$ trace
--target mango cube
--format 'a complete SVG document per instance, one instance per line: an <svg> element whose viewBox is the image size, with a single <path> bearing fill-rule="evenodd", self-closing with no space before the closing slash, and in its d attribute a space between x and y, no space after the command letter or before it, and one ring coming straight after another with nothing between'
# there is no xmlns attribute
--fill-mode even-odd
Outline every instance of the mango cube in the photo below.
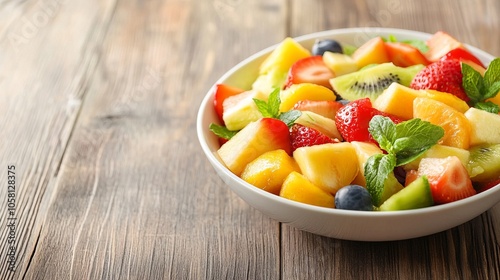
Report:
<svg viewBox="0 0 500 280"><path fill-rule="evenodd" d="M288 175L284 182L280 192L280 196L291 200L317 206L333 208L335 207L334 199L333 195L327 192L316 186L299 173L294 171Z"/></svg>

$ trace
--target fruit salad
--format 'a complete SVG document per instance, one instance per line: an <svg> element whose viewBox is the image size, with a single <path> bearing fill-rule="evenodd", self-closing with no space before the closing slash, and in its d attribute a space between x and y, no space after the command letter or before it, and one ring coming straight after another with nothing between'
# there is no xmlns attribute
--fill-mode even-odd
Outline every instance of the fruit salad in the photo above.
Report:
<svg viewBox="0 0 500 280"><path fill-rule="evenodd" d="M230 171L255 187L290 200L323 207L364 211L389 211L415 209L454 202L498 186L500 181L500 59L495 59L485 65L463 44L449 34L439 31L425 41L400 41L392 36L388 38L374 37L360 46L352 46L330 39L318 40L309 51L291 38L285 38L260 66L258 75L250 88L238 88L225 84L219 84L214 87L214 109L220 121L210 125L210 130L219 137L220 147L216 153Z"/></svg>

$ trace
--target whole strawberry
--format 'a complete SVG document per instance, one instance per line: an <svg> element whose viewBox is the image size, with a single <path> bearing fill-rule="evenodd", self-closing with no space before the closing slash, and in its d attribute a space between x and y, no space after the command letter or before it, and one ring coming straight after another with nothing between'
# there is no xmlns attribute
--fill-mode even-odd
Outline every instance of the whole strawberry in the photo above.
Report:
<svg viewBox="0 0 500 280"><path fill-rule="evenodd" d="M451 59L453 60L449 60L437 61L427 66L418 73L416 75L411 82L410 87L417 90L424 89L430 89L453 94L466 102L470 100L465 91L462 85L462 79L463 77L461 69L461 64L460 60Z"/></svg>
<svg viewBox="0 0 500 280"><path fill-rule="evenodd" d="M293 151L298 148L302 147L318 145L329 143L334 143L335 141L314 128L309 127L298 124L294 124L290 129L290 133L292 145L292 149Z"/></svg>
<svg viewBox="0 0 500 280"><path fill-rule="evenodd" d="M377 143L368 131L370 120L376 115L380 115L388 117L395 123L399 123L403 121L395 116L385 113L373 108L369 98L363 98L351 102L340 108L335 117L336 126L345 141L351 142L352 141L357 141Z"/></svg>

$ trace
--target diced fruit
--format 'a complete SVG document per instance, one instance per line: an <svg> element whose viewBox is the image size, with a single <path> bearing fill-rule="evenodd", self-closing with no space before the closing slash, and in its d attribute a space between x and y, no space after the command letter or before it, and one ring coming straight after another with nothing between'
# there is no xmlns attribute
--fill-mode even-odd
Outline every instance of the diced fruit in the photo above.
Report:
<svg viewBox="0 0 500 280"><path fill-rule="evenodd" d="M243 92L244 90L224 84L217 84L214 89L214 107L217 114L219 118L219 120L223 121L223 103L225 99L231 96L233 96Z"/></svg>
<svg viewBox="0 0 500 280"><path fill-rule="evenodd" d="M427 66L422 70L416 74L409 86L414 89L430 89L453 94L466 102L470 100L465 91L462 85L462 80L463 76L461 70L461 64L459 60L446 60L435 62Z"/></svg>
<svg viewBox="0 0 500 280"><path fill-rule="evenodd" d="M381 111L398 116L399 117L407 120L413 118L413 102L416 97L427 97L444 103L456 109L462 113L469 109L469 107L466 102L455 96L450 94L433 90L415 90L397 83L392 83L373 103L373 107Z"/></svg>
<svg viewBox="0 0 500 280"><path fill-rule="evenodd" d="M294 152L297 148L304 147L318 145L329 143L334 143L334 140L317 130L311 127L304 126L296 123L292 127L290 133L291 137L292 149Z"/></svg>
<svg viewBox="0 0 500 280"><path fill-rule="evenodd" d="M357 185L349 185L341 188L335 195L335 207L338 209L350 210L365 211L373 211L373 206L371 197L368 191L364 187Z"/></svg>
<svg viewBox="0 0 500 280"><path fill-rule="evenodd" d="M289 174L285 180L282 187L279 195L287 199L312 205L331 208L335 208L334 200L334 196L327 192L316 186L299 173L294 171Z"/></svg>
<svg viewBox="0 0 500 280"><path fill-rule="evenodd" d="M302 100L319 100L336 101L336 96L332 90L326 87L310 83L303 83L299 84L293 85L286 89L281 91L280 96L281 103L280 106L280 112L290 111L296 103Z"/></svg>
<svg viewBox="0 0 500 280"><path fill-rule="evenodd" d="M334 119L337 111L343 106L342 103L336 101L310 100L302 100L294 105L293 109L301 111L309 111L330 119Z"/></svg>
<svg viewBox="0 0 500 280"><path fill-rule="evenodd" d="M419 97L414 100L413 113L414 118L419 118L423 120L442 127L445 131L445 136L438 142L441 144L455 147L463 149L468 149L470 144L470 134L471 128L468 120L464 115L455 109L441 102L428 98Z"/></svg>
<svg viewBox="0 0 500 280"><path fill-rule="evenodd" d="M464 166L468 165L470 154L469 150L448 146L438 144L433 146L418 158L407 164L403 166L405 170L414 170L418 169L419 164L422 158L445 158L451 156L455 156L460 159L460 160Z"/></svg>
<svg viewBox="0 0 500 280"><path fill-rule="evenodd" d="M346 141L342 143L326 144L299 148L294 151L293 155L304 176L315 185L330 193L334 194L338 189L351 183L356 176L359 170L359 166L356 153L352 145Z"/></svg>
<svg viewBox="0 0 500 280"><path fill-rule="evenodd" d="M480 144L495 144L500 143L500 115L492 113L472 107L463 115L469 120L471 128L471 132L470 143L472 146Z"/></svg>
<svg viewBox="0 0 500 280"><path fill-rule="evenodd" d="M250 184L274 194L279 194L282 185L287 176L293 171L300 172L300 170L294 159L286 152L283 150L280 149L267 152L261 155L254 160L247 164L241 175L241 178Z"/></svg>
<svg viewBox="0 0 500 280"><path fill-rule="evenodd" d="M262 115L259 111L253 99L255 98L258 99L267 100L267 96L259 91L251 90L232 96L226 98L223 103L223 120L226 126L229 130L236 131L241 129L251 122L255 121L262 117Z"/></svg>
<svg viewBox="0 0 500 280"><path fill-rule="evenodd" d="M500 186L500 179L496 179L496 180L485 183L480 183L476 188L477 192L480 193L490 189L494 187Z"/></svg>
<svg viewBox="0 0 500 280"><path fill-rule="evenodd" d="M491 145L483 145L475 146L470 149L470 158L468 168L470 171L470 178L475 182L487 182L495 180L500 178L500 144L495 144Z"/></svg>
<svg viewBox="0 0 500 280"><path fill-rule="evenodd" d="M285 38L278 46L264 61L260 66L259 74L264 74L268 72L272 69L275 69L283 73L287 73L290 67L297 61L303 58L311 56L311 53L297 42L291 38Z"/></svg>
<svg viewBox="0 0 500 280"><path fill-rule="evenodd" d="M299 118L295 120L295 123L300 124L304 126L313 128L317 130L328 137L333 139L337 139L339 141L343 140L341 135L337 129L336 125L334 120L327 118L315 113L307 111L303 111Z"/></svg>
<svg viewBox="0 0 500 280"><path fill-rule="evenodd" d="M466 168L457 157L453 156L445 158L425 158L421 160L418 171L419 176L426 176L429 182L435 204L442 204L451 202L466 198L476 194Z"/></svg>
<svg viewBox="0 0 500 280"><path fill-rule="evenodd" d="M441 60L451 60L456 59L461 61L465 63L469 63L471 62L476 65L484 69L485 67L483 63L475 56L471 53L465 49L461 48L457 48L450 51L442 57L441 56Z"/></svg>
<svg viewBox="0 0 500 280"><path fill-rule="evenodd" d="M282 88L285 82L289 69L294 63L303 58L311 56L311 53L297 42L291 38L285 38L278 46L263 62L260 66L259 70L259 74L252 86L253 89L260 91L268 95L276 88Z"/></svg>
<svg viewBox="0 0 500 280"><path fill-rule="evenodd" d="M391 63L386 63L377 65L348 74L336 77L330 80L332 86L334 91L343 98L351 101L367 97L373 101L386 89L394 82L407 86L409 86L413 78L424 66L422 65L417 65L405 68L398 67Z"/></svg>
<svg viewBox="0 0 500 280"><path fill-rule="evenodd" d="M343 53L343 49L340 43L334 40L328 39L324 39L322 40L317 40L314 44L312 48L312 54L322 56L326 52L339 53Z"/></svg>
<svg viewBox="0 0 500 280"><path fill-rule="evenodd" d="M354 59L357 64L359 68L372 64L379 64L384 63L390 61L387 52L385 48L385 43L381 37L376 37L371 39L366 42L361 46L352 54L352 58Z"/></svg>
<svg viewBox="0 0 500 280"><path fill-rule="evenodd" d="M465 46L459 41L447 33L442 31L437 31L432 37L428 39L426 43L428 47L428 51L424 54L428 60L432 62L437 61L447 54L449 52L455 49L460 48L465 48Z"/></svg>
<svg viewBox="0 0 500 280"><path fill-rule="evenodd" d="M406 210L422 208L432 206L434 203L432 194L429 183L425 175L415 180L407 186L386 200L379 208L380 211L387 211Z"/></svg>
<svg viewBox="0 0 500 280"><path fill-rule="evenodd" d="M389 60L397 66L403 67L407 67L418 64L428 65L430 63L424 55L416 48L408 44L400 42L386 42L385 45Z"/></svg>
<svg viewBox="0 0 500 280"><path fill-rule="evenodd" d="M372 107L370 100L368 98L364 98L349 103L345 105L338 111L335 119L336 127L345 141L359 141L377 143L375 141L368 131L369 123L373 116L377 115L381 115L389 117L396 123L403 121L396 117L379 111Z"/></svg>
<svg viewBox="0 0 500 280"><path fill-rule="evenodd" d="M246 166L246 165L264 153L273 150L282 149L291 155L291 144L287 125L278 119L268 118L262 118L257 121L249 124L240 131L223 145L222 145L217 152L220 157L229 170L239 177Z"/></svg>
<svg viewBox="0 0 500 280"><path fill-rule="evenodd" d="M372 195L373 204L378 207L379 206L392 196L402 190L403 188L402 184L398 181L394 174L394 172L390 172L384 183L384 186L381 192Z"/></svg>
<svg viewBox="0 0 500 280"><path fill-rule="evenodd" d="M334 77L333 72L324 64L322 56L310 56L302 59L293 64L288 72L287 79L285 83L285 88L287 88L294 84L307 83L311 83L320 85L326 87L330 88L331 86L329 80Z"/></svg>
<svg viewBox="0 0 500 280"><path fill-rule="evenodd" d="M358 174L352 183L366 187L366 180L364 174L364 166L369 157L375 154L383 154L382 150L376 145L372 143L353 141L351 143L355 150L358 158L359 170Z"/></svg>
<svg viewBox="0 0 500 280"><path fill-rule="evenodd" d="M358 66L352 57L346 54L329 52L325 52L323 55L323 61L328 68L333 71L335 76L339 76L347 74L354 72L358 70Z"/></svg>

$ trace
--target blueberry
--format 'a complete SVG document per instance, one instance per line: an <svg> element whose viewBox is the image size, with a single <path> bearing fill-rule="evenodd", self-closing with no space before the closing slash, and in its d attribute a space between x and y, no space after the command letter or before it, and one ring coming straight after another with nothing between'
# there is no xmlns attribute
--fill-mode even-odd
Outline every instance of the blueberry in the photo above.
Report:
<svg viewBox="0 0 500 280"><path fill-rule="evenodd" d="M343 53L342 47L339 42L338 42L334 40L327 39L323 40L320 40L316 41L312 48L312 54L315 55L322 55L327 51L337 53Z"/></svg>
<svg viewBox="0 0 500 280"><path fill-rule="evenodd" d="M364 187L357 185L348 185L338 190L335 196L335 205L337 209L369 211L373 210L372 199L368 191Z"/></svg>

